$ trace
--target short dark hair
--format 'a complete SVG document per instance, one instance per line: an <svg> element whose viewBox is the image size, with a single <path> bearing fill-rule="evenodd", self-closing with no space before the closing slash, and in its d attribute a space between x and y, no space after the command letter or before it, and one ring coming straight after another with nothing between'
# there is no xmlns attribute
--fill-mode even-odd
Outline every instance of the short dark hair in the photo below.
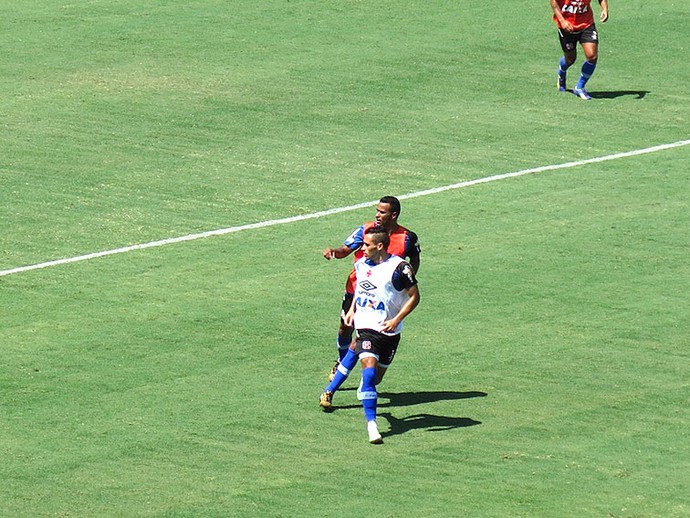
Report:
<svg viewBox="0 0 690 518"><path fill-rule="evenodd" d="M387 250L390 242L390 238L388 233L382 226L376 225L366 230L365 235L375 235L374 239L376 243L380 243L384 244L384 248Z"/></svg>
<svg viewBox="0 0 690 518"><path fill-rule="evenodd" d="M401 206L400 202L396 197L392 196L383 196L379 201L379 203L389 204L391 207L391 211L400 215L401 211Z"/></svg>

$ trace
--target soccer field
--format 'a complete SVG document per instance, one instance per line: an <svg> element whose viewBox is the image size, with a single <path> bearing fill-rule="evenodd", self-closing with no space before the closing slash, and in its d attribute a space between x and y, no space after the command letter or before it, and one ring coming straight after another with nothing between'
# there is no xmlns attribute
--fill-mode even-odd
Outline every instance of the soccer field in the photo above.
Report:
<svg viewBox="0 0 690 518"><path fill-rule="evenodd" d="M0 339L4 358L0 373L0 516L231 516L690 517L689 251L690 69L684 59L690 45L690 7L671 2L611 4L611 21L601 25L600 63L588 86L592 102L555 90L559 48L548 3L350 2L280 1L110 2L2 2L0 177ZM375 201L384 194L402 197L401 222L421 236L420 305L408 320L396 360L380 388L379 423L386 444L369 445L356 393L359 369L335 397L336 412L323 414L317 402L333 360L341 292L351 261L325 261L320 254L374 215Z"/></svg>

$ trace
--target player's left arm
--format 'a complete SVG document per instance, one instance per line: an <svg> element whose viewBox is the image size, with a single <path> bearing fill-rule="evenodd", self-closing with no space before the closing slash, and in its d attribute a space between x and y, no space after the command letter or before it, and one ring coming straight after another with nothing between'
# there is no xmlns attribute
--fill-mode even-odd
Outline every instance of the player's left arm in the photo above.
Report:
<svg viewBox="0 0 690 518"><path fill-rule="evenodd" d="M407 289L407 291L409 298L395 317L384 322L382 332L393 332L404 319L408 315L416 308L420 300L420 293L417 285L416 284Z"/></svg>
<svg viewBox="0 0 690 518"><path fill-rule="evenodd" d="M416 274L419 272L421 248L419 242L418 236L413 231L408 231L408 236L409 242L407 251L406 255L409 260L408 262Z"/></svg>
<svg viewBox="0 0 690 518"><path fill-rule="evenodd" d="M599 3L602 10L600 16L600 20L601 22L605 22L608 20L609 14L608 4L608 0L599 0Z"/></svg>
<svg viewBox="0 0 690 518"><path fill-rule="evenodd" d="M411 265L405 262L401 262L396 269L393 275L392 282L395 289L399 291L406 291L409 297L398 313L392 318L383 322L383 332L393 332L404 319L408 315L414 310L419 303L420 299L420 295L414 270L412 269Z"/></svg>
<svg viewBox="0 0 690 518"><path fill-rule="evenodd" d="M415 273L419 273L420 261L420 254L409 258L409 263Z"/></svg>

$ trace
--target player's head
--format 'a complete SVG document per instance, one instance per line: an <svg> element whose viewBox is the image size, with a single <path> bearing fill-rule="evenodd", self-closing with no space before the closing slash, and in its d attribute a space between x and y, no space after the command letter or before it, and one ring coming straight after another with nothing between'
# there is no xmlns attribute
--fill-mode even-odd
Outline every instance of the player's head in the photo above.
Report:
<svg viewBox="0 0 690 518"><path fill-rule="evenodd" d="M382 227L386 230L391 231L397 229L397 220L401 211L400 201L396 197L390 196L383 196L378 203L376 213L376 221L377 225Z"/></svg>
<svg viewBox="0 0 690 518"><path fill-rule="evenodd" d="M387 254L387 250L390 240L387 230L382 227L377 225L366 230L366 231L363 237L363 243L362 250L366 258L375 260L381 256Z"/></svg>

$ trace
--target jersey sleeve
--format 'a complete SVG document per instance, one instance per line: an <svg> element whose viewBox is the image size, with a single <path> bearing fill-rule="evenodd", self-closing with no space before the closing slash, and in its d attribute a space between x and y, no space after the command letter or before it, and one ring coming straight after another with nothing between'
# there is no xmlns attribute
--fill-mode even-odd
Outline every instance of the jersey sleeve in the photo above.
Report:
<svg viewBox="0 0 690 518"><path fill-rule="evenodd" d="M362 247L365 225L363 225L358 228L344 241L344 245L352 250L357 250Z"/></svg>
<svg viewBox="0 0 690 518"><path fill-rule="evenodd" d="M402 261L396 268L392 277L392 284L397 291L402 291L408 289L417 284L417 281L413 270L409 263Z"/></svg>
<svg viewBox="0 0 690 518"><path fill-rule="evenodd" d="M405 257L412 259L420 257L421 249L417 234L413 232L408 230Z"/></svg>

